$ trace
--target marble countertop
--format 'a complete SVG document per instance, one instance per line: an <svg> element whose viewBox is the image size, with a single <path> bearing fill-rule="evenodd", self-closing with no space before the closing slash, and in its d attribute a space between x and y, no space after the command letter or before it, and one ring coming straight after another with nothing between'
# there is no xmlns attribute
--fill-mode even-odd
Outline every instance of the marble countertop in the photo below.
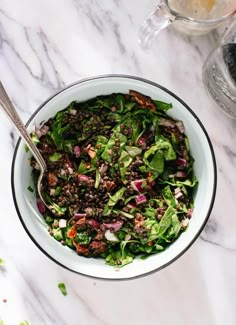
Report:
<svg viewBox="0 0 236 325"><path fill-rule="evenodd" d="M0 76L20 115L25 122L42 101L65 85L85 77L109 73L121 73L144 77L167 87L181 97L197 114L207 129L215 150L218 169L218 189L215 203L209 222L195 244L177 261L163 270L152 275L135 280L122 282L110 282L95 280L74 274L57 265L42 254L26 234L18 218L12 199L10 180L12 157L18 134L0 110L0 171L1 175L0 192L1 211L0 244L0 257L6 261L5 266L0 266L0 319L7 325L17 325L26 319L31 325L88 325L153 324L198 325L236 325L235 299L236 295L236 215L234 206L236 190L236 151L235 146L236 122L221 113L207 96L202 83L201 76L202 66L207 56L216 45L219 33L214 32L202 37L190 37L179 34L171 27L163 31L155 41L150 51L146 52L138 46L137 31L142 22L155 5L155 1L95 0L88 1L80 0L0 0ZM65 298L56 286L60 282L65 282L68 294Z"/></svg>

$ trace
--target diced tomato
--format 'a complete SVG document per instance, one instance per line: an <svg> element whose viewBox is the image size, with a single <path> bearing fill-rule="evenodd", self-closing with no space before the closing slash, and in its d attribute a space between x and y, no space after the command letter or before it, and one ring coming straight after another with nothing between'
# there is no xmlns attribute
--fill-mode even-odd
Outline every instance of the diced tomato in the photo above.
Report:
<svg viewBox="0 0 236 325"><path fill-rule="evenodd" d="M77 253L85 255L87 255L89 252L88 248L87 248L84 246L80 245L75 241L73 241L73 243L76 248Z"/></svg>
<svg viewBox="0 0 236 325"><path fill-rule="evenodd" d="M100 253L104 252L106 248L106 246L105 242L99 241L93 241L90 245L90 247Z"/></svg>
<svg viewBox="0 0 236 325"><path fill-rule="evenodd" d="M74 227L73 225L69 231L68 230L67 236L72 239L76 236L77 232L75 225Z"/></svg>
<svg viewBox="0 0 236 325"><path fill-rule="evenodd" d="M77 223L75 224L80 226L85 224L86 222L86 218L84 217L81 218L76 222Z"/></svg>

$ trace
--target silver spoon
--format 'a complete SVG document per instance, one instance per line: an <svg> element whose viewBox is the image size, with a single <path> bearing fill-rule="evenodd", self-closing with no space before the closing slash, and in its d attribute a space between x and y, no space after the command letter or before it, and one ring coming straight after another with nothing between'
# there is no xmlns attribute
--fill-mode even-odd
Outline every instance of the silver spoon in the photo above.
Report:
<svg viewBox="0 0 236 325"><path fill-rule="evenodd" d="M27 130L18 114L4 88L0 80L0 105L6 114L18 131L26 143L31 152L36 160L40 168L40 174L38 179L37 186L38 193L40 198L44 204L48 209L52 210L51 206L48 206L43 197L42 192L41 194L42 186L42 180L47 168L46 164L41 154L36 146L32 140L30 135Z"/></svg>

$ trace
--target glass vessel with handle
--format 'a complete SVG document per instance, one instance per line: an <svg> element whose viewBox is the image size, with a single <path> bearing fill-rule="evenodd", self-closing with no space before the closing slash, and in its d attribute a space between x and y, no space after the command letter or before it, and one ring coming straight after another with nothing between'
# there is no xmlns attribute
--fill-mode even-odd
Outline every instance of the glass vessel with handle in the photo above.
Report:
<svg viewBox="0 0 236 325"><path fill-rule="evenodd" d="M149 48L153 40L160 31L173 23L173 26L180 31L193 35L199 35L207 33L216 28L227 19L233 16L236 12L236 0L160 0L158 5L141 27L139 34L140 45L144 48Z"/></svg>
<svg viewBox="0 0 236 325"><path fill-rule="evenodd" d="M228 115L236 119L236 19L226 31L219 43L219 46L211 52L204 64L203 69L203 82L207 91L210 96L218 106L222 110Z"/></svg>

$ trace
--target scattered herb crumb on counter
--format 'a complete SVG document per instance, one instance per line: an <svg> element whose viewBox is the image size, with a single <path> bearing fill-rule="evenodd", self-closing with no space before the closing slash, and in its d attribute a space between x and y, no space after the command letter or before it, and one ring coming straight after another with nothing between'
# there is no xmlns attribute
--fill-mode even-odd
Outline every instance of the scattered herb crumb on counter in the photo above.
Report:
<svg viewBox="0 0 236 325"><path fill-rule="evenodd" d="M58 287L62 294L65 296L67 295L67 291L66 287L64 283L58 283Z"/></svg>
<svg viewBox="0 0 236 325"><path fill-rule="evenodd" d="M36 129L32 136L47 164L47 173L43 180L43 191L45 200L51 205L54 214L46 208L37 196L37 204L48 225L49 234L62 244L74 250L80 255L88 257L100 257L105 259L107 264L118 267L128 264L137 256L145 257L162 251L178 238L187 227L193 211L193 194L198 182L193 172L194 159L191 157L188 139L182 121L177 121L167 115L166 111L171 109L172 105L145 96L131 89L129 94L114 94L97 97L82 103L74 102L44 123L40 129ZM39 176L39 167L32 157L31 162L35 184Z"/></svg>
<svg viewBox="0 0 236 325"><path fill-rule="evenodd" d="M1 266L5 265L5 261L1 258L0 259L0 266Z"/></svg>

